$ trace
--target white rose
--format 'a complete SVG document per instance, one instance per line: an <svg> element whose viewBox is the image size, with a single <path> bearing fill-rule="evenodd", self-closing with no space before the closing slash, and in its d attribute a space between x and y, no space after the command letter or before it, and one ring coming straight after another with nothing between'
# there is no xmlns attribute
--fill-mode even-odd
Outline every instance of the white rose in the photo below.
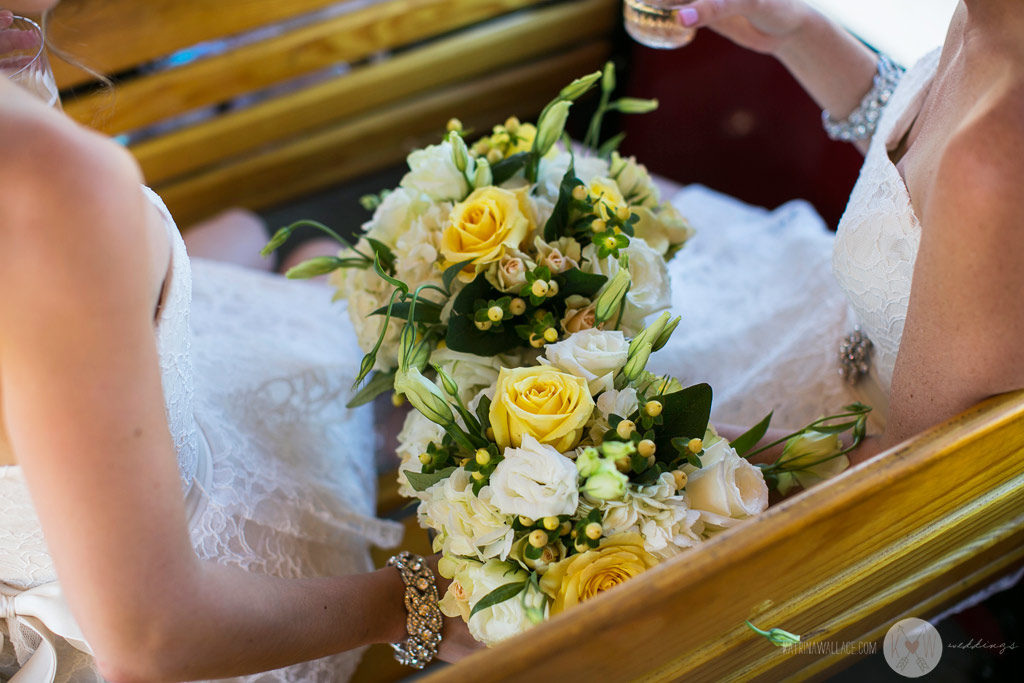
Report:
<svg viewBox="0 0 1024 683"><path fill-rule="evenodd" d="M737 454L727 441L720 439L705 449L701 459L702 467L690 473L685 489L690 508L703 512L704 521L719 526L728 526L730 519L741 519L761 512L768 507L768 489L761 470Z"/></svg>
<svg viewBox="0 0 1024 683"><path fill-rule="evenodd" d="M626 298L627 304L622 321L622 327L629 332L636 332L642 329L644 320L648 315L668 308L671 302L671 294L668 268L662 256L652 249L640 237L632 237L629 246L622 250L629 258L629 271L632 283ZM611 256L598 260L595 245L589 244L583 250L583 256L590 264L590 272L602 274L611 279L620 268L619 261Z"/></svg>
<svg viewBox="0 0 1024 683"><path fill-rule="evenodd" d="M590 328L582 330L569 336L565 340L545 346L545 360L558 368L587 380L592 395L612 389L615 373L626 364L629 344L621 331L607 331Z"/></svg>
<svg viewBox="0 0 1024 683"><path fill-rule="evenodd" d="M377 240L393 248L402 234L406 232L413 219L427 209L429 204L423 196L416 190L401 187L387 194L375 211L371 220L363 225L366 236Z"/></svg>
<svg viewBox="0 0 1024 683"><path fill-rule="evenodd" d="M498 261L491 264L485 272L485 277L490 284L500 291L517 296L522 287L527 282L526 275L527 271L532 270L536 265L526 254L516 249L506 249L505 253Z"/></svg>
<svg viewBox="0 0 1024 683"><path fill-rule="evenodd" d="M562 237L550 243L546 242L538 235L534 240L534 244L537 254L537 264L547 266L553 275L561 273L574 268L578 268L581 257L581 246L573 237Z"/></svg>
<svg viewBox="0 0 1024 683"><path fill-rule="evenodd" d="M407 415L398 436L398 444L396 452L400 459L398 478L400 495L410 498L420 498L424 493L415 491L409 484L403 472L410 471L416 473L422 472L422 463L419 459L420 455L426 451L431 442L440 444L445 434L444 429L424 416L418 410L411 410Z"/></svg>
<svg viewBox="0 0 1024 683"><path fill-rule="evenodd" d="M420 524L439 532L436 542L445 554L473 557L485 560L495 557L504 559L510 551L514 538L511 517L501 512L492 502L492 488L486 485L477 496L473 494L470 474L459 467L448 478L425 490L418 512Z"/></svg>
<svg viewBox="0 0 1024 683"><path fill-rule="evenodd" d="M521 515L535 519L552 516L573 514L578 504L577 469L574 462L549 445L539 443L533 436L528 434L523 437L522 446L518 448L506 447L503 460L497 465L490 478L490 487L493 492L492 502L501 512L512 515Z"/></svg>
<svg viewBox="0 0 1024 683"><path fill-rule="evenodd" d="M469 619L468 624L470 634L479 641L489 646L500 642L524 631L533 625L523 605L523 593L491 607L478 612ZM481 565L469 565L455 576L461 590L467 597L467 601L470 607L497 588L510 583L517 583L527 580L528 576L527 572L511 563L491 560Z"/></svg>
<svg viewBox="0 0 1024 683"><path fill-rule="evenodd" d="M463 175L454 164L451 144L446 141L438 145L434 145L412 152L407 159L410 170L402 179L400 185L420 191L435 200L462 201L469 192L469 187Z"/></svg>

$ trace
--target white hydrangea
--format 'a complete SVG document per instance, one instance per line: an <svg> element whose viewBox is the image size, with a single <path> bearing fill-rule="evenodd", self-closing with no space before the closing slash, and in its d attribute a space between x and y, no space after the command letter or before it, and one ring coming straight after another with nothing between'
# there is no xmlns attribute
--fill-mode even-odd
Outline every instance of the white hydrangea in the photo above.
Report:
<svg viewBox="0 0 1024 683"><path fill-rule="evenodd" d="M396 260L396 277L413 288L423 284L432 283L440 286L442 273L437 265L439 257L439 247L443 231L452 206L448 201L432 205L410 223L405 231L398 236L393 250ZM424 292L429 296L434 292Z"/></svg>
<svg viewBox="0 0 1024 683"><path fill-rule="evenodd" d="M511 516L502 513L492 502L493 493L490 486L483 487L478 495L473 494L471 477L465 469L459 467L448 477L422 493L418 516L421 526L438 531L435 547L447 555L458 555L477 558L483 561L493 558L505 559L511 549L514 538Z"/></svg>
<svg viewBox="0 0 1024 683"><path fill-rule="evenodd" d="M408 498L421 497L421 492L417 492L410 486L404 473L407 471L417 473L422 472L422 464L418 457L426 451L430 443L440 443L444 435L443 428L431 421L416 410L411 410L408 414L398 435L398 444L396 452L400 459L398 478L400 495Z"/></svg>
<svg viewBox="0 0 1024 683"><path fill-rule="evenodd" d="M412 221L430 206L430 202L419 191L409 188L399 187L386 195L375 211L371 219L362 226L366 236L377 240L385 244L393 249L401 236L407 232Z"/></svg>

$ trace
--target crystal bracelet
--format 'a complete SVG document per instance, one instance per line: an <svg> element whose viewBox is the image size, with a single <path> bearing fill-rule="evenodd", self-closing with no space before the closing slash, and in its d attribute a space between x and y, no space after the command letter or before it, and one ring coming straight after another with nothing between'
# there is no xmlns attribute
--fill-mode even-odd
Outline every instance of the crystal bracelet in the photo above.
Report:
<svg viewBox="0 0 1024 683"><path fill-rule="evenodd" d="M403 551L387 560L387 565L396 567L406 587L404 601L407 612L407 627L408 637L402 642L392 644L397 662L420 670L436 656L442 639L441 632L443 619L439 606L438 590L434 575L424 559L407 551Z"/></svg>
<svg viewBox="0 0 1024 683"><path fill-rule="evenodd" d="M831 139L849 142L869 139L873 136L882 112L896 88L905 69L895 64L887 55L879 53L877 71L873 79L873 86L861 101L859 106L844 120L836 121L827 110L822 112L822 121L826 132Z"/></svg>

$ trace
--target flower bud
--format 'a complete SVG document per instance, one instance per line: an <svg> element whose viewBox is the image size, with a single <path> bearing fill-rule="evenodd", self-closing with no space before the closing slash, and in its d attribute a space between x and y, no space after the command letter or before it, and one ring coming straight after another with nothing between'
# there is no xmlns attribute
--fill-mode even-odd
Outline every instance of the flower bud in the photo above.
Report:
<svg viewBox="0 0 1024 683"><path fill-rule="evenodd" d="M629 208L624 206L620 206L616 211L616 216L619 220L624 222L628 221L631 215L631 212Z"/></svg>
<svg viewBox="0 0 1024 683"><path fill-rule="evenodd" d="M463 129L463 125L461 121L457 118L452 118L448 119L446 126L447 132L461 132Z"/></svg>
<svg viewBox="0 0 1024 683"><path fill-rule="evenodd" d="M277 230L266 245L262 249L260 253L263 257L267 257L274 251L284 244L290 237L294 230L293 226L287 226Z"/></svg>
<svg viewBox="0 0 1024 683"><path fill-rule="evenodd" d="M601 455L597 449L592 447L587 447L576 457L576 466L580 476L586 478L592 476L600 469L602 460Z"/></svg>
<svg viewBox="0 0 1024 683"><path fill-rule="evenodd" d="M641 456L652 459L656 451L656 445L654 441L650 439L642 439L637 445L637 451Z"/></svg>
<svg viewBox="0 0 1024 683"><path fill-rule="evenodd" d="M534 281L531 287L531 293L537 297L545 297L549 290L549 285L547 281L538 279Z"/></svg>
<svg viewBox="0 0 1024 683"><path fill-rule="evenodd" d="M427 453L421 453L418 457L419 461L424 465L429 465L432 461L432 456Z"/></svg>
<svg viewBox="0 0 1024 683"><path fill-rule="evenodd" d="M525 312L526 308L526 301L519 297L517 297L512 299L510 303L509 308L511 314L516 316L521 315Z"/></svg>
<svg viewBox="0 0 1024 683"><path fill-rule="evenodd" d="M533 151L539 156L544 156L554 145L563 133L571 103L567 101L559 101L542 112L541 119L538 123L538 131L534 143Z"/></svg>
<svg viewBox="0 0 1024 683"><path fill-rule="evenodd" d="M686 473L680 470L676 470L672 472L672 473L677 491L683 489L686 485L688 481L688 477Z"/></svg>
<svg viewBox="0 0 1024 683"><path fill-rule="evenodd" d="M454 164L460 172L465 172L469 164L469 152L462 136L455 132L450 132L447 138L451 145L452 149L452 155ZM454 119L448 122L450 126L452 122L458 120Z"/></svg>
<svg viewBox="0 0 1024 683"><path fill-rule="evenodd" d="M644 412L651 417L657 417L663 412L663 405L660 401L654 400L650 400L645 403L644 408Z"/></svg>
<svg viewBox="0 0 1024 683"><path fill-rule="evenodd" d="M291 268L286 272L285 276L290 279L306 279L315 277L332 272L340 267L341 259L331 256L320 256L306 260Z"/></svg>
<svg viewBox="0 0 1024 683"><path fill-rule="evenodd" d="M643 99L628 97L622 97L615 104L615 108L622 113L631 114L639 114L648 113L657 109L659 104L657 99Z"/></svg>
<svg viewBox="0 0 1024 683"><path fill-rule="evenodd" d="M500 150L495 148L492 148L487 152L486 157L487 161L491 164L496 164L501 161L504 157Z"/></svg>
<svg viewBox="0 0 1024 683"><path fill-rule="evenodd" d="M518 129L521 124L518 118L514 116L509 116L511 117L507 118L504 124L505 129L511 133L515 133Z"/></svg>
<svg viewBox="0 0 1024 683"><path fill-rule="evenodd" d="M488 308L487 312L487 316L491 321L496 323L501 322L504 316L504 312L501 306L495 305Z"/></svg>
<svg viewBox="0 0 1024 683"><path fill-rule="evenodd" d="M693 453L696 454L700 453L703 449L703 444L702 439L698 438L692 438L687 444L687 449Z"/></svg>
<svg viewBox="0 0 1024 683"><path fill-rule="evenodd" d="M576 185L572 191L572 197L577 201L583 201L587 196L587 190L585 186L581 185Z"/></svg>
<svg viewBox="0 0 1024 683"><path fill-rule="evenodd" d="M484 466L488 464L491 460L491 456L488 450L484 448L481 448L476 451L475 456L475 460L478 465Z"/></svg>
<svg viewBox="0 0 1024 683"><path fill-rule="evenodd" d="M618 470L609 462L607 467L603 467L599 472L588 478L580 490L592 499L601 500L620 500L625 493L628 480L625 474Z"/></svg>
<svg viewBox="0 0 1024 683"><path fill-rule="evenodd" d="M592 221L591 226L591 230L595 233L599 234L605 232L607 229L607 225L605 221L599 218L597 218Z"/></svg>
<svg viewBox="0 0 1024 683"><path fill-rule="evenodd" d="M594 303L595 319L597 323L602 323L612 318L618 310L631 284L630 274L627 267L621 267L618 271L605 285Z"/></svg>
<svg viewBox="0 0 1024 683"><path fill-rule="evenodd" d="M432 364L441 382L442 387L447 394L454 397L459 395L459 391L457 383L454 380L442 367L436 364Z"/></svg>
<svg viewBox="0 0 1024 683"><path fill-rule="evenodd" d="M635 431L636 427L635 423L631 420L625 419L620 421L616 428L616 434L623 439L629 439Z"/></svg>
<svg viewBox="0 0 1024 683"><path fill-rule="evenodd" d="M563 99L574 100L586 93L603 75L599 70L592 73L576 79L560 91L559 97Z"/></svg>
<svg viewBox="0 0 1024 683"><path fill-rule="evenodd" d="M556 329L550 327L545 329L543 335L544 340L549 343L555 343L558 339L558 333Z"/></svg>
<svg viewBox="0 0 1024 683"><path fill-rule="evenodd" d="M669 322L652 345L652 352L656 352L665 346L673 333L681 321L681 317L678 317Z"/></svg>
<svg viewBox="0 0 1024 683"><path fill-rule="evenodd" d="M520 524L525 527L530 527L534 525L534 520L524 515L521 515L517 518Z"/></svg>
<svg viewBox="0 0 1024 683"><path fill-rule="evenodd" d="M437 386L425 378L416 367L398 371L395 378L395 390L405 395L413 406L431 421L446 428L454 426L455 422L450 406Z"/></svg>
<svg viewBox="0 0 1024 683"><path fill-rule="evenodd" d="M585 535L592 540L596 540L600 538L603 532L603 528L601 524L596 522L592 522L587 524L584 530Z"/></svg>
<svg viewBox="0 0 1024 683"><path fill-rule="evenodd" d="M493 176L490 165L486 158L478 158L476 162L476 168L474 173L473 182L474 188L478 188L490 186L493 181Z"/></svg>
<svg viewBox="0 0 1024 683"><path fill-rule="evenodd" d="M531 545L536 548L541 548L548 544L548 535L544 530L536 529L529 534L528 540Z"/></svg>
<svg viewBox="0 0 1024 683"><path fill-rule="evenodd" d="M549 516L542 519L542 524L546 530L551 531L558 529L561 524L557 516Z"/></svg>
<svg viewBox="0 0 1024 683"><path fill-rule="evenodd" d="M481 331L487 331L491 329L492 325L491 320L487 320L483 321L474 321L476 328Z"/></svg>

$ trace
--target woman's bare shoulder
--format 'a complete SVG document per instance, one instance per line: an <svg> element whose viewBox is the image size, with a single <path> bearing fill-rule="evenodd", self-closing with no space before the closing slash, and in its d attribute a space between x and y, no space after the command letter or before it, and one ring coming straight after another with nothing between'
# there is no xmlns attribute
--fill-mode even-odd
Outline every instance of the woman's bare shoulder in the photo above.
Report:
<svg viewBox="0 0 1024 683"><path fill-rule="evenodd" d="M0 313L13 314L17 301L30 306L57 291L84 296L106 297L121 288L143 285L149 276L144 266L147 234L138 228L145 223L145 199L140 189L140 174L132 158L118 146L52 112L5 102L0 108L0 139L4 139L0 170L0 291L19 293L16 297L1 297L7 301Z"/></svg>

